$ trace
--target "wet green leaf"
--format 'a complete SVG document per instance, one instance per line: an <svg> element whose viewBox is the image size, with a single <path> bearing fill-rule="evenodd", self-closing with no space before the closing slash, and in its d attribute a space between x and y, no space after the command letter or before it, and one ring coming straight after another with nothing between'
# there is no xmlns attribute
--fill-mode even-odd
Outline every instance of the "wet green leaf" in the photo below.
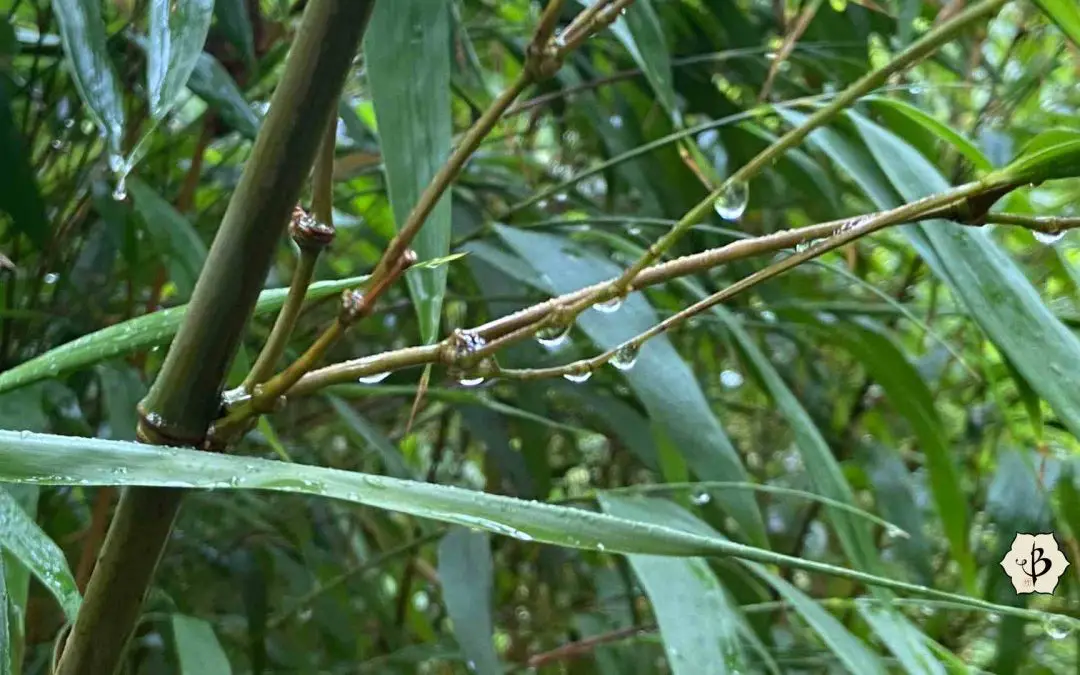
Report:
<svg viewBox="0 0 1080 675"><path fill-rule="evenodd" d="M364 44L367 73L378 123L378 131L392 209L396 226L402 227L426 187L445 162L450 153L452 128L450 94L450 20L449 3L438 0L399 0L393 3L377 3ZM423 342L430 343L437 339L446 284L446 267L439 267L408 276L408 283L420 322ZM448 192L440 198L411 246L422 260L441 257L448 254L451 231L450 196Z"/></svg>
<svg viewBox="0 0 1080 675"><path fill-rule="evenodd" d="M217 60L204 52L197 57L194 68L191 72L188 87L221 116L222 120L246 138L253 140L257 134L261 121L231 76Z"/></svg>
<svg viewBox="0 0 1080 675"><path fill-rule="evenodd" d="M247 0L217 0L214 4L214 16L218 27L233 46L237 48L247 64L254 64L255 58L253 29L248 13Z"/></svg>
<svg viewBox="0 0 1080 675"><path fill-rule="evenodd" d="M447 612L453 623L454 633L468 662L469 671L484 675L501 675L504 671L495 652L493 637L492 599L494 576L489 533L473 532L466 528L451 528L438 546L438 575Z"/></svg>
<svg viewBox="0 0 1080 675"><path fill-rule="evenodd" d="M170 271L170 278L177 286L180 296L184 298L190 297L207 255L207 248L189 221L148 185L135 178L130 178L128 184L136 211L140 214L147 229L156 246L165 254Z"/></svg>
<svg viewBox="0 0 1080 675"><path fill-rule="evenodd" d="M97 0L54 0L52 4L59 27L64 51L71 65L78 90L98 125L104 129L111 154L118 159L122 158L125 121L123 102L120 85L108 52L106 30L102 15L102 3Z"/></svg>
<svg viewBox="0 0 1080 675"><path fill-rule="evenodd" d="M0 374L0 393L136 351L168 343L177 331L187 310L186 304L139 317L101 329L58 347ZM367 277L353 277L335 281L316 282L308 288L307 299L312 300L328 297L361 284ZM260 295L254 311L256 315L274 312L284 304L288 288L263 291Z"/></svg>
<svg viewBox="0 0 1080 675"><path fill-rule="evenodd" d="M186 0L180 3L169 0L151 0L149 8L149 46L147 52L147 64L148 92L151 116L155 120L161 120L176 103L190 76L202 51L214 11L215 0Z"/></svg>
<svg viewBox="0 0 1080 675"><path fill-rule="evenodd" d="M1070 0L1035 0L1035 4L1052 20L1075 46L1080 47L1080 5Z"/></svg>
<svg viewBox="0 0 1080 675"><path fill-rule="evenodd" d="M180 675L231 675L232 671L227 657L217 638L211 625L204 620L180 614L173 614L171 619Z"/></svg>
<svg viewBox="0 0 1080 675"><path fill-rule="evenodd" d="M40 528L17 501L4 489L0 488L0 548L9 553L32 573L56 599L70 620L74 620L81 603L81 598L62 550Z"/></svg>

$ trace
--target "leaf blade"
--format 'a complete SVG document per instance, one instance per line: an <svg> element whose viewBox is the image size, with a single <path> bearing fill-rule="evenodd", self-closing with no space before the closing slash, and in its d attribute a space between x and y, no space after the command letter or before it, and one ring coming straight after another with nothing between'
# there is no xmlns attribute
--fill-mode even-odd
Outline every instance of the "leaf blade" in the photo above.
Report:
<svg viewBox="0 0 1080 675"><path fill-rule="evenodd" d="M433 0L401 0L376 5L364 45L364 50L388 185L389 199L397 228L401 229L423 192L449 156L452 135L450 89L450 20L449 3ZM430 343L437 339L447 276L446 267L421 270L407 279L417 309L423 341ZM448 255L450 242L451 203L448 191L437 202L412 244L421 261Z"/></svg>
<svg viewBox="0 0 1080 675"><path fill-rule="evenodd" d="M208 33L214 9L214 0L187 0L181 3L174 3L169 0L152 0L149 9L149 46L147 54L148 93L152 120L161 120L175 104L196 65Z"/></svg>
<svg viewBox="0 0 1080 675"><path fill-rule="evenodd" d="M177 655L181 675L231 675L232 671L227 657L210 624L203 620L181 614L172 614L171 620Z"/></svg>
<svg viewBox="0 0 1080 675"><path fill-rule="evenodd" d="M494 569L492 562L489 534L485 532L472 532L465 528L453 528L441 541L438 548L438 577L443 589L443 597L458 641L468 661L469 670L483 675L497 675L503 672L493 645L492 597Z"/></svg>
<svg viewBox="0 0 1080 675"><path fill-rule="evenodd" d="M74 621L81 602L81 597L62 551L41 529L6 490L0 488L0 532L4 535L0 539L0 545L30 571L56 599L69 619Z"/></svg>

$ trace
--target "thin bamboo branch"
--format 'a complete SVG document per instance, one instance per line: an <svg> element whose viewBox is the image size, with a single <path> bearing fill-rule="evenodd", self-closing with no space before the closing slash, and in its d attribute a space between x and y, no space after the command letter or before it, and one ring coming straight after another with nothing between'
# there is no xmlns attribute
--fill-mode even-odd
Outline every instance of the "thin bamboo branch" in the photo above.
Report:
<svg viewBox="0 0 1080 675"><path fill-rule="evenodd" d="M974 183L890 210L827 222L742 240L652 266L634 279L631 290L638 290L749 257L795 248L817 241L807 249L756 273L704 301L668 318L659 333L741 291L857 238L893 225L931 220L948 220L960 226L978 226L1007 214L984 214L990 202L1016 186L1005 178ZM583 362L536 371L503 371L484 358L513 343L530 337L543 327L556 323L563 324L594 303L598 294L611 287L612 279L540 303L465 331L483 343L468 355L476 375L532 379L572 374L585 364L594 367L610 359L618 348ZM290 395L306 395L332 385L354 382L359 378L409 367L441 362L459 368L452 345L455 336L439 344L401 349L334 364L309 372L290 390ZM627 341L639 345L658 333Z"/></svg>
<svg viewBox="0 0 1080 675"><path fill-rule="evenodd" d="M799 144L814 130L831 121L859 98L885 83L889 77L924 59L972 24L997 12L1008 0L982 0L938 26L897 55L883 67L865 75L838 95L828 104L812 115L802 124L791 130L756 156L733 174L683 217L678 225L655 242L641 258L637 261L612 285L617 295L628 289L633 278L658 259L695 223L704 218L713 208L714 202L732 186L746 184L776 158Z"/></svg>

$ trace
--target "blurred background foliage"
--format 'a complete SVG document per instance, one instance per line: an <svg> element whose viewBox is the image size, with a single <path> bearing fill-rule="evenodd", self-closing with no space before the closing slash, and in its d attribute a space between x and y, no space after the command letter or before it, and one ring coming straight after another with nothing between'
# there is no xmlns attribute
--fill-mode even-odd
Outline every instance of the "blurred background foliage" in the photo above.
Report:
<svg viewBox="0 0 1080 675"><path fill-rule="evenodd" d="M981 598L1077 615L1080 511L1076 424L1051 408L1017 359L1046 359L1043 345L1005 351L988 336L978 309L967 305L941 273L950 263L908 225L871 236L755 288L647 346L633 370L601 369L586 382L506 380L465 387L438 366L412 426L408 417L422 371L411 369L298 399L258 424L238 453L416 479L534 500L590 504L601 490L701 480L734 480L796 491L669 490L649 502L614 496L600 500L608 512L671 524L690 517L733 540ZM189 497L148 599L126 673L420 672L657 673L767 672L1058 673L1075 670L1079 638L1047 625L924 600L882 600L900 613L877 614L868 587L785 567L750 569L725 560L628 557L535 544L315 497L243 491L202 491ZM581 45L554 78L527 91L471 159L448 199L451 251L468 254L448 263L437 338L616 274L708 192L679 154L677 139L690 138L717 176L727 176L821 103L965 5L963 0L638 0L616 26ZM126 123L119 144L127 154L145 137L144 155L124 180L64 57L56 2L3 0L0 30L0 251L11 263L0 275L0 369L9 369L85 334L186 301L267 109L304 0L217 0L208 39L177 105L153 127L145 77L146 1L102 2L106 55L117 73ZM1080 133L1080 50L1034 3L1017 1L876 92L751 181L746 212L736 223L713 217L678 243L680 255L770 232L892 207L939 182L958 184L1008 161L1041 132ZM340 103L334 173L335 242L316 270L322 281L367 273L395 230L382 149L401 139L380 138L373 91L405 81L439 38L424 31L405 44L359 54ZM0 393L0 428L133 440L138 403L165 355L157 344ZM422 9L441 18L424 30L445 31L448 98L450 133L460 135L517 74L542 5L524 0L432 0ZM498 355L503 367L542 367L592 355L776 259L739 261L634 294L617 312L583 314L567 342L516 345ZM1001 283L1036 288L1052 319L1074 330L1080 319L1080 249L1074 239L993 225L986 236L1013 261ZM58 546L83 585L113 489L9 487ZM1053 531L1074 563L1053 596L1017 596L997 565L1017 532ZM64 613L37 583L9 599L15 672L46 673ZM330 353L338 361L430 341L404 283ZM1080 181L1063 180L1020 189L995 207L1019 214L1077 216ZM846 499L896 526L874 525L872 553L848 545L837 513L797 491ZM332 299L308 305L289 349L295 357L338 310ZM746 531L717 495L750 494L761 511L761 531ZM254 321L231 378L238 383L272 325L265 314ZM284 241L266 288L287 286L297 256ZM407 130L418 111L401 107L382 126ZM721 651L725 631L736 631L741 656ZM743 468L725 473L713 459L730 452ZM1072 387L1074 362L1058 373L1061 387ZM582 9L568 1L565 21ZM9 558L9 588L19 565Z"/></svg>

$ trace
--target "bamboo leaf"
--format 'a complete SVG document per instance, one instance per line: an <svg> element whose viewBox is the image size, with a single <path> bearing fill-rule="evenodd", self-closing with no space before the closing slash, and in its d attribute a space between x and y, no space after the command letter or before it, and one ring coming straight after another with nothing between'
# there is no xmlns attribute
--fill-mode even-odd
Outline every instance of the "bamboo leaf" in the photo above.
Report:
<svg viewBox="0 0 1080 675"><path fill-rule="evenodd" d="M178 3L171 0L151 0L149 10L149 46L147 52L147 67L148 91L151 117L159 121L169 112L186 85L200 55L208 33L214 9L214 0L187 0Z"/></svg>
<svg viewBox="0 0 1080 675"><path fill-rule="evenodd" d="M400 451L383 435L381 431L353 409L343 400L335 396L328 396L327 398L338 415L350 430L362 441L376 451L382 460L384 469L388 475L404 478L409 477L413 474L408 468Z"/></svg>
<svg viewBox="0 0 1080 675"><path fill-rule="evenodd" d="M81 603L81 598L62 551L38 526L14 498L5 489L0 489L0 548L9 553L31 572L56 599L69 619L73 621Z"/></svg>
<svg viewBox="0 0 1080 675"><path fill-rule="evenodd" d="M855 604L860 614L887 647L897 658L906 672L912 675L945 675L945 669L926 644L925 636L901 614L893 608L872 603L860 602Z"/></svg>
<svg viewBox="0 0 1080 675"><path fill-rule="evenodd" d="M246 63L252 66L255 62L254 39L253 28L248 13L246 0L217 0L214 4L214 15L216 22L222 33L242 55Z"/></svg>
<svg viewBox="0 0 1080 675"><path fill-rule="evenodd" d="M944 278L967 307L971 316L1032 386L1049 404L1074 434L1080 434L1080 393L1064 376L1074 364L1080 362L1080 340L1049 310L1022 271L985 232L931 221L918 227L945 266ZM851 115L870 149L901 195L912 200L949 189L948 184L931 164L900 139L861 116Z"/></svg>
<svg viewBox="0 0 1080 675"><path fill-rule="evenodd" d="M182 298L190 297L207 255L207 248L189 221L149 186L137 179L132 178L127 181L136 210L142 218L150 235L167 256L171 279L176 285Z"/></svg>
<svg viewBox="0 0 1080 675"><path fill-rule="evenodd" d="M5 566L3 556L0 556L0 675L10 675L13 671L13 658L16 651L13 647L8 621L9 613L9 602L8 598Z"/></svg>
<svg viewBox="0 0 1080 675"><path fill-rule="evenodd" d="M0 393L95 364L128 353L168 343L177 331L187 310L187 304L135 318L94 332L58 347L0 374ZM340 280L319 282L310 285L306 298L312 300L328 297L361 284L367 277L353 277ZM284 303L288 288L262 291L255 307L255 315L270 313L280 309Z"/></svg>
<svg viewBox="0 0 1080 675"><path fill-rule="evenodd" d="M465 528L452 528L438 546L438 575L447 612L453 623L454 633L468 662L469 671L484 675L497 675L504 672L495 651L493 641L492 599L494 575L489 534L485 532L473 532Z"/></svg>
<svg viewBox="0 0 1080 675"><path fill-rule="evenodd" d="M669 115L678 115L671 63L671 52L667 47L661 23L651 0L636 0L627 7L623 15L613 24L612 29L617 38L623 43L645 75L657 96L659 102ZM593 1L583 3L590 6Z"/></svg>
<svg viewBox="0 0 1080 675"><path fill-rule="evenodd" d="M449 3L439 0L399 0L393 3L377 3L364 44L368 77L375 109L391 207L398 229L403 225L426 187L449 156L452 132L450 90L450 20ZM447 272L445 266L422 271L407 278L420 322L422 339L429 344L438 336ZM451 234L451 196L447 193L440 198L412 245L421 261L448 255Z"/></svg>
<svg viewBox="0 0 1080 675"><path fill-rule="evenodd" d="M257 134L262 121L248 102L231 76L217 60L204 52L197 57L194 69L191 72L188 87L218 113L226 123L246 138L253 140Z"/></svg>
<svg viewBox="0 0 1080 675"><path fill-rule="evenodd" d="M1068 39L1072 41L1076 46L1080 48L1080 6L1072 0L1035 0L1035 4L1058 26Z"/></svg>
<svg viewBox="0 0 1080 675"><path fill-rule="evenodd" d="M81 97L88 107L97 124L105 131L112 163L122 161L125 119L121 89L108 52L106 41L106 30L102 15L102 3L97 0L53 0L52 6L59 26L62 44L73 71L75 82Z"/></svg>
<svg viewBox="0 0 1080 675"><path fill-rule="evenodd" d="M0 430L0 481L41 485L94 485L166 487L187 489L262 490L327 497L487 531L527 541L615 553L678 556L727 556L821 573L1038 621L1054 618L1070 629L1080 622L1065 616L1015 608L824 563L781 554L687 529L686 520L663 525L633 521L587 510L517 499L454 487L376 475L239 456L129 442Z"/></svg>
<svg viewBox="0 0 1080 675"><path fill-rule="evenodd" d="M993 165L972 141L922 110L902 100L877 96L872 96L864 99L887 115L891 112L893 119L904 118L917 128L920 128L935 138L941 140L950 145L967 158L975 169L988 172L993 170Z"/></svg>
<svg viewBox="0 0 1080 675"><path fill-rule="evenodd" d="M1017 182L1041 182L1049 180L1074 177L1080 172L1080 137L1073 133L1073 138L1049 145L1040 145L1022 153L1000 172Z"/></svg>
<svg viewBox="0 0 1080 675"><path fill-rule="evenodd" d="M227 657L210 624L203 620L181 614L173 614L171 620L180 675L231 675L232 671Z"/></svg>
<svg viewBox="0 0 1080 675"><path fill-rule="evenodd" d="M918 439L920 448L925 456L933 499L954 559L958 562L966 588L974 592L976 565L969 547L970 521L966 496L961 486L949 443L928 386L895 342L879 327L867 321L831 325L829 335L844 348L856 356L876 383L884 389L890 402L905 418Z"/></svg>
<svg viewBox="0 0 1080 675"><path fill-rule="evenodd" d="M38 247L43 247L47 241L50 229L45 212L45 204L41 196L26 144L16 124L12 111L9 90L10 83L6 77L0 77L0 157L4 157L0 164L0 210L10 215L13 221L15 231L23 234Z"/></svg>
<svg viewBox="0 0 1080 675"><path fill-rule="evenodd" d="M737 452L710 408L693 374L666 337L658 337L644 344L634 368L625 373L627 381L648 412L653 423L660 425L683 454L690 468L703 480L745 480L746 474ZM609 261L591 254L569 240L551 235L499 226L497 232L542 278L545 292L563 294L617 276L621 270ZM578 316L578 324L601 349L609 349L654 325L659 319L640 293L634 293L622 302L617 321L592 310ZM760 513L752 497L745 494L721 495L720 501L736 520L750 541L760 544L766 541Z"/></svg>
<svg viewBox="0 0 1080 675"><path fill-rule="evenodd" d="M669 667L677 675L697 675L701 673L738 673L746 669L746 659L742 649L740 628L743 623L740 611L703 557L675 558L631 554L628 558L650 601L659 626ZM629 520L666 524L686 513L671 501L623 497L601 494L599 500L604 512Z"/></svg>

